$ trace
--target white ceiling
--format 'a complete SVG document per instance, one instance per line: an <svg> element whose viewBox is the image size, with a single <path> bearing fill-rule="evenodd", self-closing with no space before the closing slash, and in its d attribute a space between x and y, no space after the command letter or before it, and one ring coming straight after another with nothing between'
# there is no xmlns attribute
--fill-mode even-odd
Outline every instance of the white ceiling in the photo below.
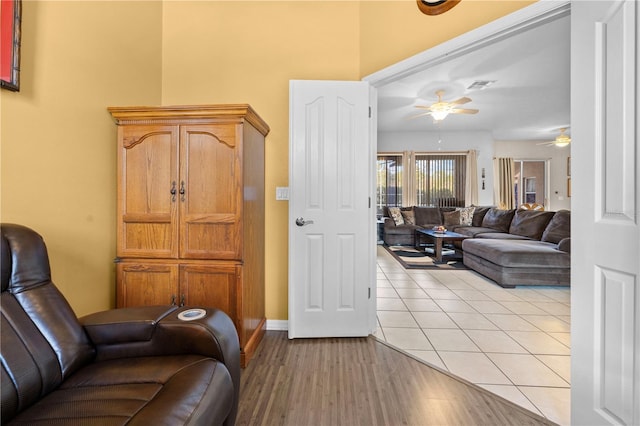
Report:
<svg viewBox="0 0 640 426"><path fill-rule="evenodd" d="M378 130L390 132L419 131L490 131L494 139L511 141L526 140L551 141L558 135L561 128L570 126L570 16L561 18L500 41L378 88ZM420 112L414 105L429 105L437 101L436 90L445 90L444 101L452 101L466 95L473 100L460 108L480 109L476 115L451 114L439 124L435 124L430 115L411 119ZM466 89L476 80L496 80L491 86L482 90L472 90Z"/></svg>

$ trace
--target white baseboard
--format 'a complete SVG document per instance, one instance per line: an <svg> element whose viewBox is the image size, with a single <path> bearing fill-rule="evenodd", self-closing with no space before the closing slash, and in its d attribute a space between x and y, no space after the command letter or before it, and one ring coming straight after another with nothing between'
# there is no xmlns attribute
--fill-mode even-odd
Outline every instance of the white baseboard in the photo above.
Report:
<svg viewBox="0 0 640 426"><path fill-rule="evenodd" d="M288 331L288 320L271 320L267 319L266 322L266 330L283 331Z"/></svg>

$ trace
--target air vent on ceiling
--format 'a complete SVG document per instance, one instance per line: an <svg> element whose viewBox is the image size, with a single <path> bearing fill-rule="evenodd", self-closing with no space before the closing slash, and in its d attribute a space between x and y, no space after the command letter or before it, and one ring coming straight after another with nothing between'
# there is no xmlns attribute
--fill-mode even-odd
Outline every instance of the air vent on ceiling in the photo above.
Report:
<svg viewBox="0 0 640 426"><path fill-rule="evenodd" d="M479 81L474 81L472 84L467 87L467 90L482 90L488 87L497 81L495 80L477 80Z"/></svg>

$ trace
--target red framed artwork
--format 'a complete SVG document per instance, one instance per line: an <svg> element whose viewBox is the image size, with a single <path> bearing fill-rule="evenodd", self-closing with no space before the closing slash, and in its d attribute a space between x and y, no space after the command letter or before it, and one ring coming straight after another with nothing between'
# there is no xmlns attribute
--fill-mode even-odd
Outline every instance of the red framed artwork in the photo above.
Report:
<svg viewBox="0 0 640 426"><path fill-rule="evenodd" d="M20 52L21 32L21 0L0 0L0 85L2 88L14 91L19 91Z"/></svg>

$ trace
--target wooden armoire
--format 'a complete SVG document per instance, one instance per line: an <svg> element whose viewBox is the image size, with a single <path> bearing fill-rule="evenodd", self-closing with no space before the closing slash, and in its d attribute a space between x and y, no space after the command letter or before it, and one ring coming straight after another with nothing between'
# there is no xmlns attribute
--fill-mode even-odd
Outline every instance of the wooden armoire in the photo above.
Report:
<svg viewBox="0 0 640 426"><path fill-rule="evenodd" d="M219 308L227 313L234 322L240 339L242 367L247 364L263 336L265 329L265 285L264 258L265 238L264 143L269 127L248 104L236 105L173 106L167 107L108 107L117 125L117 219L116 302L118 307L171 304Z"/></svg>

